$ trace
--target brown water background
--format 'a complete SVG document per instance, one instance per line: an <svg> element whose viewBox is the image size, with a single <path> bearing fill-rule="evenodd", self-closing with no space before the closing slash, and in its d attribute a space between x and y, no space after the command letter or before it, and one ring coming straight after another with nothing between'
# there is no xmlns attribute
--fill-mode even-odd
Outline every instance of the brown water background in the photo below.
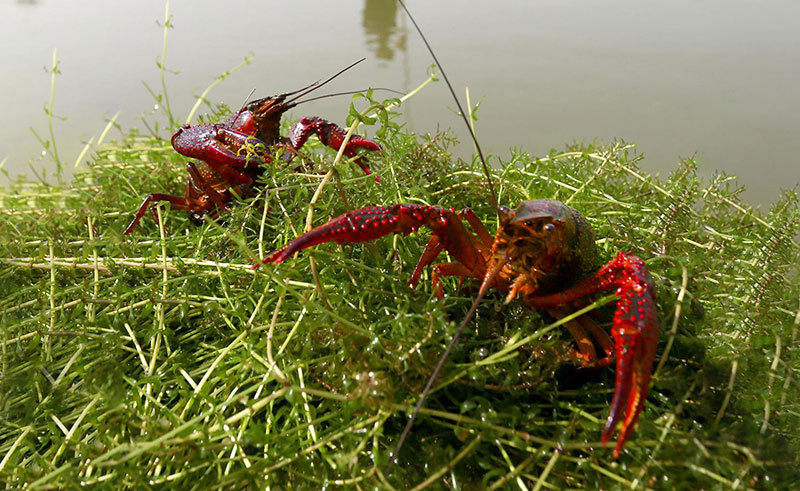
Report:
<svg viewBox="0 0 800 491"><path fill-rule="evenodd" d="M650 172L668 174L682 157L695 155L706 177L718 170L737 175L747 189L743 197L752 204L770 204L781 189L792 188L800 179L797 150L800 118L800 2L792 0L760 1L503 1L408 0L409 5L461 94L468 85L474 101L482 101L477 128L484 150L507 160L511 146L539 155L574 141L632 141L645 156L642 166ZM363 56L368 60L332 84L331 91L383 86L406 92L425 79L431 59L394 0L286 1L172 1L167 58L167 84L173 113L184 117L204 88L251 53L255 59L215 89L209 98L237 107L253 88L257 97L287 91L325 77ZM42 109L49 97L52 50L57 46L61 72L56 82L55 113L68 119L54 122L59 154L70 170L85 141L99 134L116 111L122 128L141 127L139 117L153 109L154 101L141 82L158 89L160 82L156 59L161 55L163 0L114 1L0 0L0 31L5 37L0 50L0 161L8 156L4 169L12 175L53 167L28 127L47 135L47 119ZM472 150L443 82L427 88L402 108L410 129L421 133L449 127L463 140L457 154L468 157ZM294 117L315 114L343 123L350 98L344 97L310 103L292 112Z"/></svg>

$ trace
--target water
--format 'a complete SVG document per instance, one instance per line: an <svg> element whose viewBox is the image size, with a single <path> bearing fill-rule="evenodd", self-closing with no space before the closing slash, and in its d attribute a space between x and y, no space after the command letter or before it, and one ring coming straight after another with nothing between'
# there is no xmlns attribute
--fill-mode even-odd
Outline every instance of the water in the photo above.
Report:
<svg viewBox="0 0 800 491"><path fill-rule="evenodd" d="M468 85L474 101L482 100L476 129L486 152L507 157L512 146L540 155L571 142L620 139L635 143L645 155L645 169L667 175L682 157L696 156L705 176L719 170L738 175L747 188L744 198L754 204L770 204L782 188L792 188L800 179L795 151L800 118L800 4L793 1L702 1L522 1L490 2L443 0L428 2L410 0L410 6L460 93ZM194 0L171 3L173 29L169 31L167 67L180 73L166 75L171 106L175 115L186 115L197 96L214 78L252 53L255 60L212 91L210 98L237 107L254 87L256 97L295 89L333 73L364 55L369 59L333 83L331 91L383 86L406 92L424 79L431 59L407 20L392 0L278 2L232 1L224 3ZM56 79L55 113L69 119L54 122L59 154L70 169L85 141L101 132L109 118L119 110L122 128L140 127L139 117L155 105L142 82L158 90L160 82L156 61L161 52L164 1L140 0L136 2L7 0L0 2L0 27L7 41L0 50L0 123L5 130L0 142L0 160L7 156L6 172L32 174L27 162L52 174L53 163L39 157L42 150L29 128L47 136L47 120L41 108L48 101L52 48L57 46L61 73ZM467 156L471 149L443 82L425 89L403 108L410 129L420 132L452 127L464 143L458 151ZM310 103L293 111L294 118L310 113L343 123L350 100L344 97Z"/></svg>

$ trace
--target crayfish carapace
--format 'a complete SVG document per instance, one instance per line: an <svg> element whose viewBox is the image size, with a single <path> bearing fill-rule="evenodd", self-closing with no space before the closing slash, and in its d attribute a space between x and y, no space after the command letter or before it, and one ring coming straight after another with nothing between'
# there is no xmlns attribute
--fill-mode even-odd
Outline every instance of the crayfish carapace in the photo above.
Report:
<svg viewBox="0 0 800 491"><path fill-rule="evenodd" d="M432 234L409 281L415 287L425 267L433 263L443 250L457 262L433 264L431 276L434 290L440 292L440 277L476 278L482 282L480 297L491 287L508 292L507 301L517 297L534 308L555 311L560 307L596 292L614 290L618 298L611 332L613 339L591 322L569 322L569 329L577 344L577 355L587 366L604 366L616 358L616 382L610 410L602 435L604 445L622 421L613 455L617 458L631 434L646 399L652 366L659 338L654 284L641 258L622 252L598 270L595 269L595 244L590 225L581 213L558 201L544 199L522 202L515 210L500 207L498 231L493 239L475 213L468 209L458 212L438 206L403 204L362 208L342 215L298 237L264 259L263 263L281 263L298 251L326 242L349 243L370 241L392 233L407 235L422 227L430 228ZM606 352L604 357L597 356L592 339ZM471 227L474 233L468 231L465 222Z"/></svg>
<svg viewBox="0 0 800 491"><path fill-rule="evenodd" d="M176 152L197 160L186 164L189 175L183 196L155 193L149 194L143 201L124 233L129 234L150 207L154 221L158 221L156 212L150 205L156 202L169 202L172 208L188 210L193 221L200 224L206 215L215 216L219 210L230 211L229 204L235 196L249 196L258 177L265 173L266 164L272 162L276 151L282 148L292 153L302 147L312 134L316 134L322 143L339 151L347 133L336 124L319 117L305 117L293 125L287 138L279 134L281 116L288 110L303 102L298 99L322 86L356 64L353 64L323 82L317 82L296 91L262 98L245 104L240 110L222 123L212 124L184 125L172 135L171 142ZM357 135L352 135L342 154L350 158L367 174L371 173L369 166L357 153L358 149L382 150L377 143Z"/></svg>

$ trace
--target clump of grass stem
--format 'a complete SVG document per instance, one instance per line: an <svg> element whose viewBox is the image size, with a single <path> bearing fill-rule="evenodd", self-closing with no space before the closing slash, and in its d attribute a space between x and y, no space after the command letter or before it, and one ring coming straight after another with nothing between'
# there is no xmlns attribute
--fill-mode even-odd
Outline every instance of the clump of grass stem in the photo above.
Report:
<svg viewBox="0 0 800 491"><path fill-rule="evenodd" d="M181 211L157 208L160 226L145 218L130 238L121 234L144 195L150 192L180 193L185 183L184 161L155 130L146 136L134 130L106 143L115 115L94 144L90 139L77 161L72 184L17 181L0 193L0 476L7 486L58 487L81 485L207 487L346 487L423 488L431 485L473 488L653 487L746 488L787 486L798 479L799 352L800 300L797 193L787 190L765 214L740 202L735 178L721 174L703 184L691 159L683 160L667 180L648 175L637 166L642 157L629 142L574 146L539 157L512 150L492 172L501 205L536 198L555 198L583 211L595 229L603 259L625 249L645 258L657 284L662 337L647 406L619 461L598 442L614 383L613 370L579 370L569 356L571 340L552 319L517 302L505 306L502 293L485 298L436 384L391 475L385 473L388 457L433 367L472 302L474 291L447 280L445 299L436 298L425 279L416 291L405 284L426 242L425 232L358 245L317 247L284 264L251 269L252 263L307 229L354 207L402 202L473 208L492 231L497 225L479 162L454 159L449 150L457 143L447 133L416 135L403 130L393 109L407 98L375 101L371 91L355 98L348 120L348 136L365 123L385 150L371 165L382 180L379 184L315 141L296 156L320 171L297 173L291 165L273 165L262 178L257 196L233 202L233 212L195 227ZM172 129L177 124L166 95L166 39L171 23L167 4L160 69L162 94L151 91ZM614 297L597 297L585 310L608 326ZM224 74L202 93L185 120L191 121L201 101L213 110L204 120L221 121L226 109L208 104L208 92L228 74ZM49 109L50 140L56 161L52 92ZM89 164L78 167L93 148Z"/></svg>
<svg viewBox="0 0 800 491"><path fill-rule="evenodd" d="M724 175L702 184L688 159L664 182L639 170L634 146L624 143L570 148L540 158L513 152L494 173L502 204L538 197L558 198L582 210L593 223L605 259L624 248L644 257L657 281L663 333L653 385L639 426L618 462L597 442L613 385L613 370L576 370L569 357L570 339L546 316L517 303L503 307L502 294L485 300L441 377L391 476L383 473L389 453L437 357L470 304L470 291L448 282L446 299L436 299L426 285L413 291L404 284L426 240L425 234L381 239L367 246L322 246L287 263L253 272L249 266L261 255L344 209L342 193L351 208L379 203L414 202L473 208L494 229L494 212L486 201L481 168L450 156L451 136L407 134L384 112L379 140L386 151L373 165L382 179L380 184L345 165L325 174L297 173L281 165L269 170L256 198L239 201L223 221L194 227L180 211L158 210L170 233L145 220L130 239L120 235L142 195L153 190L179 192L185 179L180 158L162 140L134 133L102 146L70 185L15 184L3 194L0 251L1 394L4 416L0 421L0 474L8 485L63 486L73 484L264 486L268 485L414 487L448 483L463 486L585 487L640 486L758 487L791 482L797 465L798 364L797 195L787 191L765 215L739 202L735 182ZM329 170L334 154L312 144L301 156ZM592 307L601 321L610 317L606 297ZM293 211L314 209L311 221Z"/></svg>

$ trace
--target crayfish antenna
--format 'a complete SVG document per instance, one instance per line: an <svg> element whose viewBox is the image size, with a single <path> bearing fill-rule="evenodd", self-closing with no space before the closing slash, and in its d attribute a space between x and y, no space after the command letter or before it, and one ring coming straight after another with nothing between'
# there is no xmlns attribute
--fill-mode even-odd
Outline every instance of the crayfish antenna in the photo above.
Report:
<svg viewBox="0 0 800 491"><path fill-rule="evenodd" d="M461 105L460 101L456 95L452 85L443 67L436 56L433 50L419 26L402 0L398 0L398 2L404 10L422 39L433 59L439 69L454 100L458 108L460 114L467 128L475 146L485 174L489 191L489 202L499 215L499 206L490 171L477 138Z"/></svg>
<svg viewBox="0 0 800 491"><path fill-rule="evenodd" d="M247 102L252 96L255 92L256 88L254 87L245 99L239 110L236 115L232 120L235 121L239 118L245 109L247 105Z"/></svg>
<svg viewBox="0 0 800 491"><path fill-rule="evenodd" d="M474 314L496 275L508 261L509 257L505 256L490 268L486 272L478 294L465 317L460 324L437 364L426 385L393 451L390 455L386 473L390 472L413 424L443 366L467 324ZM489 202L499 215L500 209L489 168L477 138L467 118L466 114L454 90L444 69L427 40L421 29L402 0L397 0L406 13L423 41L442 75L474 143L485 174L489 191Z"/></svg>
<svg viewBox="0 0 800 491"><path fill-rule="evenodd" d="M404 95L404 93L390 88L380 87L374 88L368 88L360 90L356 90L340 92L322 95L303 100L296 103L295 106L305 103L322 99L331 97L335 97L345 95L350 95L359 94L371 89L374 91L386 91L394 93L400 95Z"/></svg>
<svg viewBox="0 0 800 491"><path fill-rule="evenodd" d="M327 84L342 74L367 59L362 57L361 59L349 65L327 79L321 82L319 80L307 86L296 91L292 92L286 95L292 95L297 94L296 96L286 101L285 105L287 109L295 106L300 103L296 103L294 102L311 92Z"/></svg>
<svg viewBox="0 0 800 491"><path fill-rule="evenodd" d="M367 59L362 57L361 59L342 69L334 75L323 81L318 80L306 86L296 90L267 98L270 100L276 100L281 103L281 113L290 109L302 103L336 95L354 94L359 92L353 91L344 92L321 96L298 102L299 99L325 85L333 80L356 65ZM237 117L246 109L247 102L255 89L248 96L237 115ZM284 97L295 96L288 100L283 101Z"/></svg>
<svg viewBox="0 0 800 491"><path fill-rule="evenodd" d="M458 340L465 327L476 311L479 304L483 299L496 276L509 260L509 256L506 254L486 272L478 293L469 310L464 318L457 328L450 342L441 356L433 372L429 378L423 391L393 451L390 455L388 464L386 470L386 474L389 474L394 464L408 434L420 410L423 406L430 391L444 364Z"/></svg>

